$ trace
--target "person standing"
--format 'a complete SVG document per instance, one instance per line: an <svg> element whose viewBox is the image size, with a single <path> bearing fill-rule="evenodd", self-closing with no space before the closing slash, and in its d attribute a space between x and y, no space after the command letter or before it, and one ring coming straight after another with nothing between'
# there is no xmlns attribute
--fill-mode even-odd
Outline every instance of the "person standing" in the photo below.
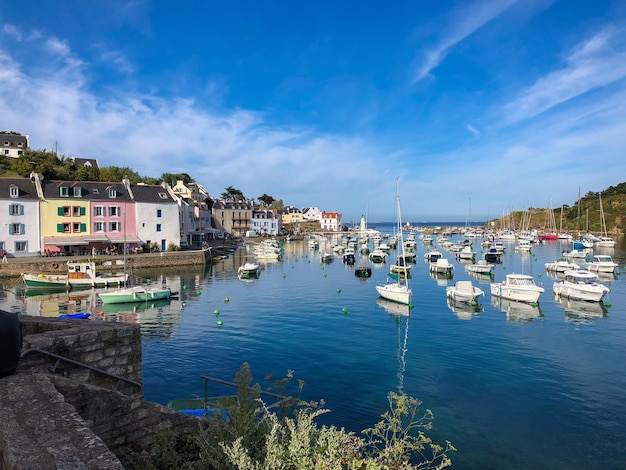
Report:
<svg viewBox="0 0 626 470"><path fill-rule="evenodd" d="M0 254L2 258L2 263L8 263L7 256L7 254L5 250L2 250Z"/></svg>
<svg viewBox="0 0 626 470"><path fill-rule="evenodd" d="M23 340L22 325L18 316L14 313L0 310L0 378L12 374L17 367L21 354Z"/></svg>

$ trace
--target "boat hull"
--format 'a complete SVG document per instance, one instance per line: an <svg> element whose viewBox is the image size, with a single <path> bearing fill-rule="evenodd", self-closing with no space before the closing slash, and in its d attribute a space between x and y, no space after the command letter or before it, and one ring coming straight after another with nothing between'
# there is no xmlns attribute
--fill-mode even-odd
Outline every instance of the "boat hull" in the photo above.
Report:
<svg viewBox="0 0 626 470"><path fill-rule="evenodd" d="M409 304L411 301L411 290L408 286L401 284L387 284L380 286L376 286L376 289L380 296L385 299L404 304Z"/></svg>
<svg viewBox="0 0 626 470"><path fill-rule="evenodd" d="M107 277L100 277L93 279L73 279L65 275L35 274L25 274L22 275L26 287L30 289L39 289L62 288L67 287L78 288L121 286L126 284L128 277L126 274Z"/></svg>
<svg viewBox="0 0 626 470"><path fill-rule="evenodd" d="M170 289L132 289L125 289L115 292L100 293L99 296L104 304L117 303L128 303L145 301L160 300L171 298L171 293Z"/></svg>
<svg viewBox="0 0 626 470"><path fill-rule="evenodd" d="M517 286L511 286L501 283L492 283L490 287L492 297L493 296L505 299L530 303L537 302L543 290L533 289Z"/></svg>

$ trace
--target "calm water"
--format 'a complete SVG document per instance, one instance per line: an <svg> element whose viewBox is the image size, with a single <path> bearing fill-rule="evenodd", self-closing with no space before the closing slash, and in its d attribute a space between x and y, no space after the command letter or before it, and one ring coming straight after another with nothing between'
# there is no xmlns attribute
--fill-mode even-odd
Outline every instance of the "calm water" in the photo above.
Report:
<svg viewBox="0 0 626 470"><path fill-rule="evenodd" d="M435 415L434 428L428 433L437 443L449 439L459 450L451 455L455 468L508 469L589 469L626 468L626 297L624 276L600 277L611 289L606 308L596 304L555 301L552 295L552 278L544 271L544 263L558 259L566 245L550 243L533 247L531 255L516 253L511 242L494 277L499 282L508 271L530 273L546 290L537 307L495 301L489 294L489 279L472 279L451 253L441 250L455 266L452 280L432 278L422 257L427 248L418 242L418 264L411 270L415 309L407 317L379 300L374 286L385 281L388 265L374 269L371 279L361 280L338 258L329 265L320 265L319 252L311 252L304 241L286 244L284 261L266 264L259 280L240 281L235 274L246 252L245 246L211 269L148 273L155 283L162 277L180 294L180 299L154 306L136 305L133 312L104 310L93 293L25 296L20 286L4 286L0 308L25 314L57 316L60 311L92 310L95 321L129 321L141 323L144 341L143 355L145 398L165 404L172 399L203 394L201 374L232 380L243 361L249 361L255 380L266 386L265 374L283 378L289 369L306 382L303 398L310 400L324 399L331 412L323 421L359 431L374 424L387 407L386 394L398 389L420 399ZM485 291L479 312L453 311L446 303L445 286L462 279L471 279ZM626 270L626 248L622 239L618 248L606 251ZM480 257L481 247L477 241L474 248ZM383 231L392 227L378 224Z"/></svg>

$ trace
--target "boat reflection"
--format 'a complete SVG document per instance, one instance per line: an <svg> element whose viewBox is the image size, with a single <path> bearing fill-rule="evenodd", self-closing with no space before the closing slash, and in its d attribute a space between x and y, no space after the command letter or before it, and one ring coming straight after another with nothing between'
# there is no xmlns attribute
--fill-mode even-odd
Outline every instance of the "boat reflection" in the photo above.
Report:
<svg viewBox="0 0 626 470"><path fill-rule="evenodd" d="M444 273L430 272L430 277L436 281L438 286L443 286L443 287L447 286L449 281L453 280L453 274L451 273Z"/></svg>
<svg viewBox="0 0 626 470"><path fill-rule="evenodd" d="M483 306L478 303L477 302L473 304L466 302L458 302L448 297L446 298L448 307L455 313L460 320L470 320L476 315L483 312L484 310Z"/></svg>
<svg viewBox="0 0 626 470"><path fill-rule="evenodd" d="M494 277L488 274L479 273L475 272L468 271L468 275L474 279L480 284L486 285L490 285L491 282L493 282Z"/></svg>
<svg viewBox="0 0 626 470"><path fill-rule="evenodd" d="M136 313L149 310L153 310L165 307L169 307L171 304L171 299L162 299L158 300L124 303L102 304L101 311L105 314Z"/></svg>
<svg viewBox="0 0 626 470"><path fill-rule="evenodd" d="M491 305L505 313L508 320L515 322L526 322L543 317L541 309L538 304L534 305L529 303L515 301L493 296L491 298Z"/></svg>
<svg viewBox="0 0 626 470"><path fill-rule="evenodd" d="M603 302L593 302L557 297L555 295L555 302L564 309L565 317L565 321L578 324L588 324L600 318L607 317L608 311Z"/></svg>
<svg viewBox="0 0 626 470"><path fill-rule="evenodd" d="M411 308L409 305L399 303L388 300L381 297L378 297L376 300L377 305L382 308L389 313L394 315L407 316L410 314Z"/></svg>

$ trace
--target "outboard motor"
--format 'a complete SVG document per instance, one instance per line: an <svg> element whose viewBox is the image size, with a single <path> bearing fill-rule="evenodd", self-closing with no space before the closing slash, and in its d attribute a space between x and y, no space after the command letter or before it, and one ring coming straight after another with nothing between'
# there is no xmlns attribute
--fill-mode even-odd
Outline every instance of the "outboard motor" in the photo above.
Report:
<svg viewBox="0 0 626 470"><path fill-rule="evenodd" d="M0 310L0 378L12 374L17 367L21 354L23 338L22 333L22 324L17 314Z"/></svg>

